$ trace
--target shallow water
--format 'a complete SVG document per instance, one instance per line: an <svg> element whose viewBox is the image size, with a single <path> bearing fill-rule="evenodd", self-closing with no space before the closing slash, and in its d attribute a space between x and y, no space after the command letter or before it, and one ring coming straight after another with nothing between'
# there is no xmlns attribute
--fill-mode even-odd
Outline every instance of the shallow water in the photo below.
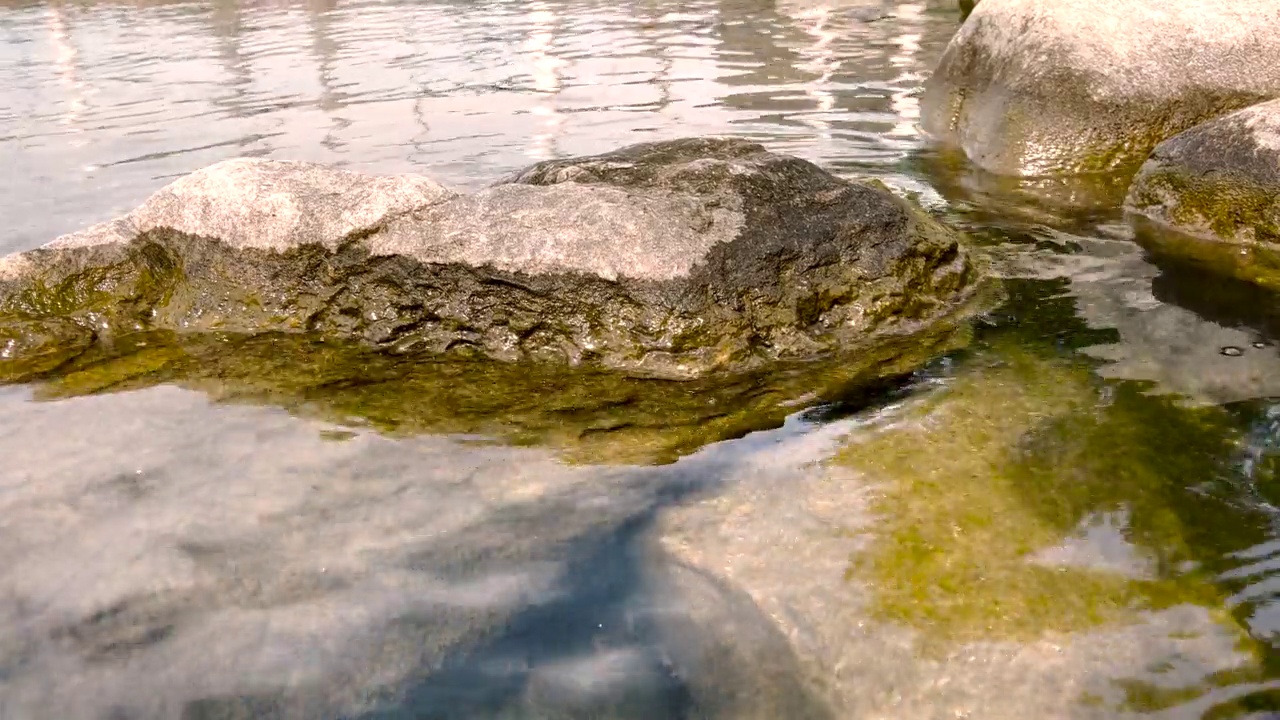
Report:
<svg viewBox="0 0 1280 720"><path fill-rule="evenodd" d="M1276 295L1222 275L1214 262L1186 260L1109 208L1109 189L1016 186L980 175L929 149L915 129L918 88L959 22L951 3L812 0L384 2L42 3L5 1L0 4L0 201L7 223L0 251L20 250L127 210L176 176L237 154L322 161L371 172L423 172L471 188L539 159L604 151L636 141L715 133L743 134L852 176L875 176L969 231L1008 281L1008 301L970 324L871 357L686 386L467 362L408 362L291 338L141 336L100 350L35 383L0 388L0 718L726 718L1269 717L1280 711L1280 563L1280 362Z"/></svg>

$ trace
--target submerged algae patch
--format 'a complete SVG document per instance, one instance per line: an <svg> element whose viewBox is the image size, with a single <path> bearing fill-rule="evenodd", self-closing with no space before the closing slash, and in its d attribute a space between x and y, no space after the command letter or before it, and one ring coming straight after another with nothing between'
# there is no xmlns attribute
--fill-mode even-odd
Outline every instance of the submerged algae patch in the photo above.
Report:
<svg viewBox="0 0 1280 720"><path fill-rule="evenodd" d="M1188 409L1167 398L1149 396L1137 384L1105 384L1092 377L1088 366L1006 344L987 350L944 391L913 408L903 420L847 447L838 459L882 485L874 507L880 518L866 551L854 556L847 575L869 583L875 616L923 629L927 645L988 639L1023 640L1137 618L1137 612L1188 603L1223 609L1225 592L1212 582L1212 564L1228 547L1245 547L1258 540L1259 526L1241 521L1239 510L1212 497L1213 484L1222 482L1240 437L1227 413L1217 408ZM1035 554L1063 545L1085 522L1109 513L1124 517L1123 539L1149 562L1140 573L1083 565L1051 566L1035 561Z"/></svg>
<svg viewBox="0 0 1280 720"><path fill-rule="evenodd" d="M547 365L376 351L354 342L337 342L291 333L248 336L223 333L136 333L100 343L38 378L34 397L45 400L174 384L206 394L215 401L276 405L293 413L342 425L368 427L388 435L449 434L487 438L506 443L552 447L569 461L591 463L665 463L714 442L781 425L787 416L807 405L857 394L858 388L887 376L907 374L929 359L966 344L970 333L964 323L890 342L882 342L823 360L776 365L765 371L720 375L685 382L635 377L594 367L565 368Z"/></svg>

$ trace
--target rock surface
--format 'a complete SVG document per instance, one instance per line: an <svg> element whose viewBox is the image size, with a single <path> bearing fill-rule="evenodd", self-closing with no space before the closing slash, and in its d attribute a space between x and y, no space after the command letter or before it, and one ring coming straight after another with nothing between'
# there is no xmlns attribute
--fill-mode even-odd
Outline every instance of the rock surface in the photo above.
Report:
<svg viewBox="0 0 1280 720"><path fill-rule="evenodd" d="M58 355L52 348L85 346L88 338L146 329L243 332L298 331L355 339L395 351L463 352L503 359L597 364L643 375L684 377L821 354L888 332L913 332L954 309L974 288L975 273L956 235L883 189L844 181L803 160L774 154L744 140L710 138L637 145L599 156L542 163L474 194L460 196L421 176L374 177L308 164L236 159L212 166L167 186L126 217L57 240L42 248L0 260L0 326L39 323L37 340L11 341L2 365Z"/></svg>
<svg viewBox="0 0 1280 720"><path fill-rule="evenodd" d="M924 90L921 121L924 129L944 143L960 147L979 167L1000 174L1038 176L1133 170L1157 143L1210 118L1280 95L1280 0L1255 0L1245 3L1151 0L1058 2L1054 0L983 0L957 33Z"/></svg>
<svg viewBox="0 0 1280 720"><path fill-rule="evenodd" d="M1195 127L1159 144L1141 169L1130 189L1126 204L1129 209L1186 232L1244 244L1256 244L1280 247L1280 99L1256 105Z"/></svg>
<svg viewBox="0 0 1280 720"><path fill-rule="evenodd" d="M177 386L204 393L214 402L259 403L282 407L292 414L398 437L423 434L486 437L522 446L535 445L551 448L567 463L656 464L672 462L708 444L782 426L788 417L808 407L891 393L923 364L966 346L972 334L972 323L960 322L876 345L854 355L842 354L824 360L774 364L755 372L717 374L681 382L637 378L606 370L480 360L401 356L352 343L320 341L299 333L235 337L222 334L158 332L138 333L87 349L67 361L56 355L37 369L39 381L30 385L35 400L60 400L106 392L134 392L159 385Z"/></svg>

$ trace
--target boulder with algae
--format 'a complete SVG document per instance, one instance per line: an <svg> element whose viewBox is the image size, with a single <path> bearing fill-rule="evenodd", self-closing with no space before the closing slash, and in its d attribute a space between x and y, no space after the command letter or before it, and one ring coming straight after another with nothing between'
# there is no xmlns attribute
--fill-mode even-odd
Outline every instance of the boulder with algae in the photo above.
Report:
<svg viewBox="0 0 1280 720"><path fill-rule="evenodd" d="M1280 99L1247 108L1195 127L1157 145L1131 185L1126 203L1130 210L1190 235L1231 244L1226 248L1200 247L1184 242L1176 245L1197 257L1231 256L1233 260L1227 264L1232 273L1280 290Z"/></svg>
<svg viewBox="0 0 1280 720"><path fill-rule="evenodd" d="M882 188L845 181L804 160L775 154L744 140L705 138L636 145L598 156L541 163L474 194L457 194L421 176L372 177L312 164L250 160L229 160L180 179L128 215L0 262L0 378L53 367L99 339L139 330L260 332L287 331L353 339L385 350L481 355L497 359L593 364L641 375L688 378L719 370L746 370L769 362L816 356L881 335L916 331L952 311L972 294L977 276L956 234Z"/></svg>
<svg viewBox="0 0 1280 720"><path fill-rule="evenodd" d="M367 428L398 438L429 433L481 437L518 445L552 447L562 459L575 464L659 464L671 462L708 444L779 426L800 407L894 386L928 359L966 344L971 330L962 322L824 361L776 364L760 371L711 376L680 382L635 377L597 368L573 368L378 352L353 342L319 342L302 335L281 333L247 336L225 334L137 333L119 338L110 346L94 347L40 377L33 396L39 401L130 391L168 383L200 392L221 403L277 405L296 415L328 421L355 430ZM335 440L348 433L336 430Z"/></svg>
<svg viewBox="0 0 1280 720"><path fill-rule="evenodd" d="M662 543L684 561L742 589L792 642L802 680L841 717L1119 717L1155 710L1190 718L1244 704L1266 676L1265 645L1248 637L1252 605L1232 606L1231 569L1250 562L1232 554L1268 539L1266 510L1245 504L1229 471L1243 440L1240 420L1221 408L1184 408L1171 398L1148 395L1138 383L1102 381L1092 374L1093 361L1074 360L1029 341L1027 328L1015 328L1012 336L980 339L954 372L901 405L827 426L802 441L830 443L831 461L798 469L779 467L700 502L673 509L661 519ZM791 447L779 452L810 457L817 453Z"/></svg>
<svg viewBox="0 0 1280 720"><path fill-rule="evenodd" d="M1146 0L1076 0L982 0L950 43L922 98L922 127L946 144L961 148L976 165L998 174L1029 176L1073 175L1135 169L1157 143L1205 120L1280 95L1280 2L1273 0L1234 2Z"/></svg>

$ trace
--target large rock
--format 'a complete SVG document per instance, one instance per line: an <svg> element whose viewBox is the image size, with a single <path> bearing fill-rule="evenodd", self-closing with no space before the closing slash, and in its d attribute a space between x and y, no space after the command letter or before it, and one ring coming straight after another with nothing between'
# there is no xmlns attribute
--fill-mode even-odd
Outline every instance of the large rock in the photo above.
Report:
<svg viewBox="0 0 1280 720"><path fill-rule="evenodd" d="M1280 246L1280 99L1247 108L1195 127L1158 145L1131 185L1126 205L1132 210L1184 231L1237 243Z"/></svg>
<svg viewBox="0 0 1280 720"><path fill-rule="evenodd" d="M883 334L914 331L955 309L973 290L975 273L955 234L883 189L844 181L803 160L769 153L759 145L736 139L688 139L632 146L606 155L540 164L472 195L458 195L421 176L371 177L311 164L247 160L225 161L173 183L125 217L58 240L43 248L0 260L0 342L19 324L38 329L37 340L11 338L0 361L0 376L20 374L26 356L50 365L64 348L82 348L94 337L141 329L244 332L299 331L351 338L398 351L469 352L506 360L532 359L595 364L646 375L690 378L715 369L744 369L774 360L814 356Z"/></svg>
<svg viewBox="0 0 1280 720"><path fill-rule="evenodd" d="M1037 176L1133 170L1158 142L1208 119L1280 94L1280 0L1254 0L1234 3L1205 0L1128 0L1119 3L1108 0L983 0L949 45L922 98L922 127L947 144L958 146L981 168L1005 175Z"/></svg>

